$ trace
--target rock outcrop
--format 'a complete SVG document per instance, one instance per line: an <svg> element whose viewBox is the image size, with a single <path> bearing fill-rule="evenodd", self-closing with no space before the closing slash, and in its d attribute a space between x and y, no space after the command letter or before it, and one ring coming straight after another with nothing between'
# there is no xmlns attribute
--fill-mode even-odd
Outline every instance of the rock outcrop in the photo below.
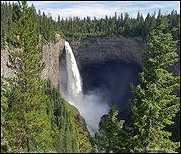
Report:
<svg viewBox="0 0 181 154"><path fill-rule="evenodd" d="M14 74L12 70L7 67L8 59L8 51L5 49L1 49L1 77L4 76L5 77L9 77L14 75L12 74Z"/></svg>
<svg viewBox="0 0 181 154"><path fill-rule="evenodd" d="M57 88L59 87L59 83L60 69L59 59L64 48L64 40L61 40L56 43L54 44L48 44L43 47L43 60L45 63L45 69L43 70L42 77L44 79L49 79L55 88Z"/></svg>
<svg viewBox="0 0 181 154"><path fill-rule="evenodd" d="M54 87L58 88L59 82L59 75L60 77L59 70L60 70L59 65L59 57L61 54L63 50L64 46L64 40L61 39L55 43L49 43L43 46L43 60L45 64L45 67L43 71L42 72L42 78L45 79L50 79L50 80ZM1 76L3 76L8 77L13 75L13 71L7 67L8 57L8 51L4 49L1 49Z"/></svg>

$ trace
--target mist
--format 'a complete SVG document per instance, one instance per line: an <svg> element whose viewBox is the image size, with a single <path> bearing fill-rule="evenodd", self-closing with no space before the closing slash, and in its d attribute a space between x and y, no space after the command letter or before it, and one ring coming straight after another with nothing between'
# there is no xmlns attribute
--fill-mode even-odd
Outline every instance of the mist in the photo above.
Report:
<svg viewBox="0 0 181 154"><path fill-rule="evenodd" d="M79 111L81 115L84 118L87 125L89 131L91 135L94 135L98 128L99 122L102 116L108 112L110 107L109 106L107 100L107 99L103 93L99 90L93 90L95 91L90 91L86 94L82 94L78 96L73 97L71 96L65 95L66 100L71 104L75 106Z"/></svg>
<svg viewBox="0 0 181 154"><path fill-rule="evenodd" d="M65 45L65 49L61 57L60 62L60 80L59 87L60 91L63 96L69 103L77 108L81 115L85 120L86 123L89 131L91 135L94 135L98 128L99 122L102 116L108 112L109 111L108 98L105 92L105 90L99 89L88 90L85 94L82 89L83 85L80 73L74 55L70 46L68 42L66 40Z"/></svg>

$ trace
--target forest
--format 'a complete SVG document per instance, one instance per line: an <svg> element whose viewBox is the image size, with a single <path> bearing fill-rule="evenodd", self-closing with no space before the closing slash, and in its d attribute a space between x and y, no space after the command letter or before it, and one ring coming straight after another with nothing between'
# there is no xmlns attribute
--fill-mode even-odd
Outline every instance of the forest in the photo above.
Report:
<svg viewBox="0 0 181 154"><path fill-rule="evenodd" d="M63 19L60 14L56 22L51 16L49 17L39 10L37 11L34 6L28 6L27 1L20 1L16 3L1 2L1 49L7 49L9 53L9 60L8 67L14 71L15 75L11 77L7 77L1 76L1 152L10 152L17 153L30 152L87 153L133 153L142 152L147 153L156 152L165 153L180 152L180 132L177 127L180 127L180 115L176 117L180 112L180 96L177 92L180 85L180 77L176 75L169 70L170 66L180 62L180 15L174 10L168 14L163 15L160 9L156 16L156 13L147 15L145 19L139 11L136 18L130 17L128 13L122 14L115 13L113 17L106 16L100 19L87 17L82 20L78 17ZM131 87L133 96L130 100L131 101L132 123L128 126L118 115L118 110L114 105L107 114L102 117L99 124L99 128L95 136L91 136L86 126L85 122L76 108L68 103L63 97L58 89L54 88L49 80L43 80L41 77L41 72L44 67L42 60L42 46L50 42L55 42L55 37L58 33L64 40L79 40L87 38L96 37L114 36L137 37L141 38L147 47L144 53L144 66L143 70L139 75L139 85Z"/></svg>
<svg viewBox="0 0 181 154"><path fill-rule="evenodd" d="M115 16L105 16L105 18L98 19L95 17L92 19L88 17L81 19L78 17L62 19L60 14L57 21L53 20L51 16L49 17L44 14L46 13L39 11L41 10L36 11L35 6L34 8L33 3L31 7L35 17L35 21L38 25L37 26L37 33L43 36L46 41L54 41L55 37L55 33L59 34L67 40L78 39L82 39L87 37L106 36L120 35L134 37L138 36L145 40L152 29L156 28L160 23L160 18L165 18L168 20L168 24L167 31L171 32L174 39L176 41L180 40L180 15L174 10L167 15L163 15L160 9L156 16L156 12L153 14L148 13L145 19L144 19L142 14L138 12L137 18L130 17L128 13L122 13L118 15L115 11ZM3 43L7 33L13 29L12 24L16 19L20 15L15 15L15 12L18 12L19 9L17 3L10 3L4 2L6 3L1 3L1 37Z"/></svg>

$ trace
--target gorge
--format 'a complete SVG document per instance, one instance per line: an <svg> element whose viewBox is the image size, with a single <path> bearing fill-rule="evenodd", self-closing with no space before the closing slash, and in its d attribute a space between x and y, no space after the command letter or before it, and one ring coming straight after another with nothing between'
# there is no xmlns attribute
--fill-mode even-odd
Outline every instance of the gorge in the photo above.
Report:
<svg viewBox="0 0 181 154"><path fill-rule="evenodd" d="M121 36L119 37L105 37L99 38L99 37L87 39L81 41L69 41L70 47L65 40L61 39L57 39L57 43L49 43L43 47L43 59L45 62L45 69L43 70L42 77L46 79L50 79L51 83L56 87L59 88L60 93L68 100L74 103L73 105L78 108L80 113L84 117L90 131L93 132L98 128L98 124L100 119L103 114L107 113L110 107L114 104L119 107L120 115L121 119L129 120L130 116L129 105L129 99L131 95L129 87L130 84L137 84L137 80L138 74L141 70L142 66L142 59L143 51L145 47L143 42L136 38L128 38ZM81 79L78 85L75 84L75 90L81 94L73 98L68 97L72 93L73 93L73 89L71 89L73 82L70 81L70 71L72 67L70 62L71 60L70 56L66 58L66 50L70 50L72 47L72 53L75 57L74 58L77 65L77 68L80 74ZM8 76L13 75L11 71L6 65L8 56L6 51L2 49L1 62L1 69L2 75ZM175 69L175 72L178 72L179 68L179 64ZM66 59L70 64L68 68L66 65ZM68 87L69 91L69 95L65 93ZM69 78L68 78L67 74L69 70Z"/></svg>
<svg viewBox="0 0 181 154"><path fill-rule="evenodd" d="M88 53L82 56L89 54L89 58L86 62L84 58L86 57L81 57L81 52L81 47L78 48L77 55L73 44L74 50L73 54L71 47L67 41L65 41L65 46L60 59L60 82L59 87L61 92L68 101L77 108L86 121L88 128L91 133L96 132L101 117L108 112L108 111L113 104L119 107L120 113L121 118L128 120L130 115L128 99L131 97L131 93L129 88L130 84L137 84L137 79L138 73L141 69L140 63L142 62L137 60L141 57L136 57L128 47L129 51L124 51L126 41L120 38L116 38L112 44L112 49L105 50L104 43L100 48L98 45L97 51L90 49L83 49L82 52ZM117 48L120 50L118 43L122 43L123 51L120 51L121 54L114 58L113 54L117 53ZM104 54L97 56L91 61L92 56L96 54L100 54L100 51ZM86 47L89 48L95 44L95 41L94 44L90 44ZM91 57L89 51L95 52ZM85 42L81 43L82 46L85 46ZM73 56L75 52L76 57ZM128 56L126 59L124 55ZM80 67L78 69L77 63ZM135 42L132 40L133 44ZM114 44L117 43L117 46Z"/></svg>
<svg viewBox="0 0 181 154"><path fill-rule="evenodd" d="M176 8L180 5L176 2L156 3L120 2L80 2L50 2L17 1L9 2L1 1L1 8L1 123L1 153L151 153L171 153L180 152L180 27L180 14Z"/></svg>
<svg viewBox="0 0 181 154"><path fill-rule="evenodd" d="M68 99L65 94L67 87L70 91L68 92L70 93L74 92L71 89L72 83L67 84L67 80L71 81L69 80L66 72L70 70L72 66L66 67L66 47L68 51L72 47L72 54L74 54L76 63L79 70L81 79L83 81L78 81L83 87L75 85L77 92L81 92L81 96L74 98L75 103L85 102L85 105L77 106L74 104L79 110L89 125L89 130L97 129L99 121L102 115L105 114L113 103L117 105L120 110L120 114L123 119L128 119L129 115L128 106L128 99L130 96L129 88L129 84L132 83L136 84L138 72L140 71L142 63L142 56L144 45L140 40L122 37L105 37L101 38L97 37L83 40L81 42L75 41L69 41L71 47L68 47L68 42L62 39L57 39L56 43L50 43L43 46L43 60L45 63L45 68L42 73L42 78L46 79L50 79L51 83L56 87L59 88L60 93ZM1 70L2 75L6 76L10 76L14 73L5 65L8 61L8 53L6 50L2 50L1 61ZM72 59L67 57L69 64ZM69 78L71 75L69 71Z"/></svg>

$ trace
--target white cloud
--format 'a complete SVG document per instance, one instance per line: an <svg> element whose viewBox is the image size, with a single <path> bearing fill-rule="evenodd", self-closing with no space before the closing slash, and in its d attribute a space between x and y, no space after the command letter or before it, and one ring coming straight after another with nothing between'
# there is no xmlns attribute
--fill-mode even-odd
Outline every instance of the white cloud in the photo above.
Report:
<svg viewBox="0 0 181 154"><path fill-rule="evenodd" d="M77 16L82 18L87 16L94 17L94 16L99 17L105 17L105 15L114 15L115 11L118 11L115 9L113 10L105 8L106 7L93 6L95 7L89 6L78 6L78 7L71 9L73 8L57 9L59 8L55 9L51 9L49 8L44 10L47 14L49 13L54 17L52 18L56 18L59 15L64 18L69 17Z"/></svg>
<svg viewBox="0 0 181 154"><path fill-rule="evenodd" d="M148 12L153 13L154 11L158 11L158 9L162 9L162 12L169 12L173 9L176 9L179 13L180 11L180 2L178 1L28 1L29 6L30 4L31 6L32 2L37 10L41 10L41 12L45 12L46 15L51 14L53 18L53 19L57 19L58 15L63 18L77 16L82 18L88 16L92 17L96 16L98 18L103 17L106 15L110 16L114 15L115 12L119 13L123 12L127 12L131 15L130 16L134 17L136 16L138 11L140 11L145 17Z"/></svg>
<svg viewBox="0 0 181 154"><path fill-rule="evenodd" d="M179 13L180 11L180 1L177 1L178 5L177 9Z"/></svg>
<svg viewBox="0 0 181 154"><path fill-rule="evenodd" d="M72 1L64 2L66 1L55 4L55 6L57 5L57 9L56 6L52 8L47 6L48 7L42 10L47 14L51 14L55 20L58 16L59 15L64 18L69 17L77 16L82 18L88 16L92 17L96 16L98 18L103 17L106 15L110 16L114 15L115 12L121 13L122 12L128 12L131 16L135 17L136 16L138 11L140 11L145 17L148 12L152 13L155 11L159 11L157 10L162 8L163 12L167 12L171 10L171 7L178 10L174 3L164 2L165 1L155 2L151 1L147 2L143 2L120 1L115 1L111 2L107 1L108 2L100 1L97 2L93 1L78 1L70 2ZM58 5L59 7L61 3L62 7L64 5L68 5L58 9ZM53 4L52 2L51 5Z"/></svg>

